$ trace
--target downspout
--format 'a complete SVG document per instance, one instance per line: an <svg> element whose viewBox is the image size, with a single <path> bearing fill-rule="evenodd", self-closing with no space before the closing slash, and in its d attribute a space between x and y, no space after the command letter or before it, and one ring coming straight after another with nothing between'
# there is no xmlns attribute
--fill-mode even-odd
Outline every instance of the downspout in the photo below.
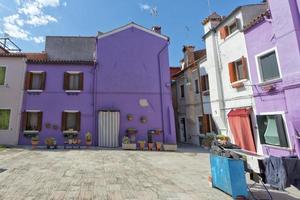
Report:
<svg viewBox="0 0 300 200"><path fill-rule="evenodd" d="M98 121L97 117L96 106L97 88L97 70L98 64L97 59L98 55L97 57L98 41L98 36L96 39L96 43L95 54L94 61L93 78L93 114L94 118L93 123L94 121L94 125L95 139L97 135L97 140L96 140L98 143L98 134L96 134L97 132L97 119ZM96 142L95 143L96 145Z"/></svg>
<svg viewBox="0 0 300 200"><path fill-rule="evenodd" d="M164 119L163 102L162 85L162 81L161 68L160 60L161 61L160 57L162 52L167 48L170 43L169 40L168 41L164 46L159 52L157 56L158 62L159 77L160 89L160 102L161 106L162 122L162 127L163 133L162 131L163 137L163 143L165 143L165 136Z"/></svg>

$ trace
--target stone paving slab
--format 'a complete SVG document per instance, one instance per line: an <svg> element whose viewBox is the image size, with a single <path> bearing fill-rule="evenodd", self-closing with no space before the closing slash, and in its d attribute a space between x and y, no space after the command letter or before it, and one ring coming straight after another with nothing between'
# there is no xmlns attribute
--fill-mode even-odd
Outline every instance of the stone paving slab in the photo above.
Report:
<svg viewBox="0 0 300 200"><path fill-rule="evenodd" d="M109 150L41 150L19 149L8 149L0 152L0 169L8 169L0 174L0 199L18 200L23 199L41 200L46 199L93 199L116 200L120 199L137 200L141 199L158 200L185 200L194 199L213 200L217 199L228 200L233 198L216 189L211 188L208 183L207 178L210 173L209 164L209 156L207 152L195 150L189 151L180 150L180 152L160 152ZM288 199L292 200L297 199L284 193L284 199ZM257 194L262 195L258 190Z"/></svg>

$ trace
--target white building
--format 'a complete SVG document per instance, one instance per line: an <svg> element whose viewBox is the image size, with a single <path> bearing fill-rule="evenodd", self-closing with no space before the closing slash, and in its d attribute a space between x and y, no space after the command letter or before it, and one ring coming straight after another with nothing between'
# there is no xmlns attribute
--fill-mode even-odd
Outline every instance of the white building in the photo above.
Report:
<svg viewBox="0 0 300 200"><path fill-rule="evenodd" d="M9 53L9 51L2 47L0 49L0 144L11 145L17 145L18 143L20 124L22 102L23 94L24 82L26 63L26 55L21 53Z"/></svg>
<svg viewBox="0 0 300 200"><path fill-rule="evenodd" d="M248 75L247 52L244 33L241 28L256 16L266 9L266 4L254 4L252 5L240 6L233 11L226 17L222 17L215 13L207 17L203 22L205 35L203 37L206 45L207 53L207 58L206 71L209 75L210 97L213 118L219 130L222 134L227 135L237 144L246 149L255 151L255 140L256 136L253 124L255 120L253 112L254 102L251 81ZM252 141L246 140L242 138L247 138Z"/></svg>

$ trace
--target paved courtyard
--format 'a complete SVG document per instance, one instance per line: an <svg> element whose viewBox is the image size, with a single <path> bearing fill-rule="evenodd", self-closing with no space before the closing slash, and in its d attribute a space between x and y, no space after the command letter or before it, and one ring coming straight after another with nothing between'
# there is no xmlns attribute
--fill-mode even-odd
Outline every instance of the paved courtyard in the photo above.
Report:
<svg viewBox="0 0 300 200"><path fill-rule="evenodd" d="M15 149L8 149L0 152L0 167L3 171L0 175L0 199L7 199L11 200L16 199L35 199L39 200L46 199L161 199L184 199L182 200L195 199L228 200L232 198L218 190L211 188L208 184L207 178L209 174L209 165L207 152L194 148L184 148L177 152L149 152L113 150L41 150ZM279 193L278 199L299 199L282 193Z"/></svg>

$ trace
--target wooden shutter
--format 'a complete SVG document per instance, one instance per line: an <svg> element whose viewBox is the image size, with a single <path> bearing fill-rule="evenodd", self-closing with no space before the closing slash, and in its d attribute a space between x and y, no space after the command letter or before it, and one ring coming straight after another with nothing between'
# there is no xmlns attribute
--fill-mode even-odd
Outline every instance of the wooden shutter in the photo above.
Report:
<svg viewBox="0 0 300 200"><path fill-rule="evenodd" d="M84 86L84 75L82 71L79 75L79 90L83 90Z"/></svg>
<svg viewBox="0 0 300 200"><path fill-rule="evenodd" d="M76 130L79 131L80 131L81 125L81 112L77 112L76 115Z"/></svg>
<svg viewBox="0 0 300 200"><path fill-rule="evenodd" d="M247 60L243 55L242 59L243 73L243 79L248 79L248 69L247 64Z"/></svg>
<svg viewBox="0 0 300 200"><path fill-rule="evenodd" d="M27 120L28 113L25 111L23 112L22 113L22 131L26 130Z"/></svg>
<svg viewBox="0 0 300 200"><path fill-rule="evenodd" d="M25 78L24 89L24 90L28 90L31 89L32 81L32 73L30 72L26 72Z"/></svg>
<svg viewBox="0 0 300 200"><path fill-rule="evenodd" d="M207 116L205 113L202 118L202 122L203 130L205 134L208 132L207 129L207 119L206 121Z"/></svg>
<svg viewBox="0 0 300 200"><path fill-rule="evenodd" d="M236 82L237 80L236 74L235 63L233 62L228 64L229 69L230 83Z"/></svg>
<svg viewBox="0 0 300 200"><path fill-rule="evenodd" d="M66 112L62 112L61 123L61 131L65 131L66 130L66 126L67 114Z"/></svg>
<svg viewBox="0 0 300 200"><path fill-rule="evenodd" d="M228 26L225 26L221 28L220 31L220 35L221 39L225 39L228 35Z"/></svg>
<svg viewBox="0 0 300 200"><path fill-rule="evenodd" d="M43 113L42 112L38 112L38 122L37 127L40 132L42 129L42 123Z"/></svg>
<svg viewBox="0 0 300 200"><path fill-rule="evenodd" d="M41 77L41 90L45 90L46 82L46 72L42 72Z"/></svg>
<svg viewBox="0 0 300 200"><path fill-rule="evenodd" d="M205 76L201 76L201 91L205 91L206 89L205 83L206 85L205 80Z"/></svg>
<svg viewBox="0 0 300 200"><path fill-rule="evenodd" d="M64 90L69 90L69 80L70 74L66 72L64 72L64 79L63 84L64 82L63 87Z"/></svg>

